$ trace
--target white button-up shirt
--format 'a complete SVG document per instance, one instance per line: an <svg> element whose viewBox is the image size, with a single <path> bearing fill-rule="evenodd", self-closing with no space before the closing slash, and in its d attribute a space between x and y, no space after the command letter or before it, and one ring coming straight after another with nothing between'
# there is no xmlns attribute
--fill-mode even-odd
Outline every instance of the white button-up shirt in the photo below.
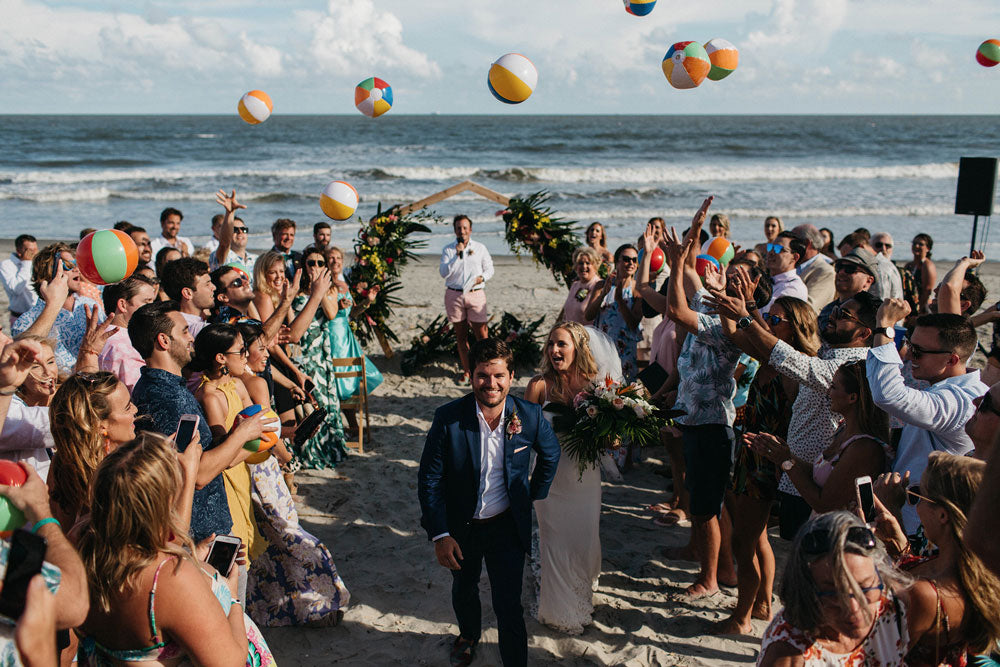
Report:
<svg viewBox="0 0 1000 667"><path fill-rule="evenodd" d="M29 310L37 302L38 297L33 290L31 282L32 261L19 259L14 252L9 258L0 262L0 282L7 294L9 303L9 310L14 313L21 314Z"/></svg>
<svg viewBox="0 0 1000 667"><path fill-rule="evenodd" d="M441 257L439 270L441 275L445 280L446 287L456 290L463 290L465 284L479 276L483 277L483 281L471 289L478 290L485 288L485 284L494 274L494 268L491 256L483 244L470 239L460 258L455 249L458 242L453 242L444 247Z"/></svg>
<svg viewBox="0 0 1000 667"><path fill-rule="evenodd" d="M866 371L874 402L892 417L896 417L904 424L898 449L892 470L901 474L910 470L910 485L918 484L932 451L940 451L960 455L968 454L973 448L973 444L963 427L977 410L973 400L985 394L990 388L980 380L980 370L971 371L959 376L944 379L925 389L914 389L905 385L901 369L903 363L893 343L888 343L870 350L867 358ZM906 503L903 508L904 527L908 535L915 533L920 524L915 508Z"/></svg>
<svg viewBox="0 0 1000 667"><path fill-rule="evenodd" d="M508 509L510 504L504 473L504 434L506 414L505 404L496 429L491 429L477 402L476 409L480 427L480 469L479 498L474 516L477 519L486 519L497 515Z"/></svg>
<svg viewBox="0 0 1000 667"><path fill-rule="evenodd" d="M830 444L841 417L830 410L829 388L835 373L843 363L866 358L869 347L838 348L823 347L817 356L813 357L800 353L783 341L779 341L772 350L769 363L782 374L799 383L798 394L793 404L787 439L791 452L800 460L813 461ZM778 485L780 491L797 496L801 496L784 472Z"/></svg>
<svg viewBox="0 0 1000 667"><path fill-rule="evenodd" d="M172 247L180 251L182 245L187 247L187 256L191 257L194 253L194 246L190 239L178 235L172 243L165 239L161 234L158 238L152 239L151 243L152 261L154 262L159 251L165 247Z"/></svg>
<svg viewBox="0 0 1000 667"><path fill-rule="evenodd" d="M46 448L52 448L54 444L51 434L48 407L35 407L27 406L20 397L14 396L11 401L5 422L0 433L0 459L18 462L22 461L32 466L43 480L47 480L47 476L50 466L50 458Z"/></svg>
<svg viewBox="0 0 1000 667"><path fill-rule="evenodd" d="M773 286L772 297L763 312L768 312L771 306L778 297L785 296L794 297L806 302L808 301L808 289L803 281L799 276L795 268L786 272L775 275L772 279Z"/></svg>

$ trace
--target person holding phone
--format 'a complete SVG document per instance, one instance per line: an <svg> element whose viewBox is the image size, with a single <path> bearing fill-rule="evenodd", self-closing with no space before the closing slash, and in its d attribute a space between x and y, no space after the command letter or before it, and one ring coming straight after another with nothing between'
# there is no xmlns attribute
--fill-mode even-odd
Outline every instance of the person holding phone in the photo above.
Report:
<svg viewBox="0 0 1000 667"><path fill-rule="evenodd" d="M479 340L486 338L488 316L484 284L494 276L494 267L491 255L484 244L471 239L472 220L466 215L460 214L453 218L453 227L456 239L442 249L439 268L439 273L445 281L445 308L448 319L454 327L462 370L457 379L463 384L469 383L469 333Z"/></svg>
<svg viewBox="0 0 1000 667"><path fill-rule="evenodd" d="M193 557L194 545L176 516L171 500L181 491L183 474L173 442L159 435L145 432L111 453L99 466L93 481L93 511L82 524L77 544L85 566L90 594L90 611L80 629L82 635L80 652L91 664L111 661L115 664L152 661L169 664L186 661L196 664L266 666L275 662L258 628L243 612L242 601L236 594L239 568L233 567L227 577Z"/></svg>

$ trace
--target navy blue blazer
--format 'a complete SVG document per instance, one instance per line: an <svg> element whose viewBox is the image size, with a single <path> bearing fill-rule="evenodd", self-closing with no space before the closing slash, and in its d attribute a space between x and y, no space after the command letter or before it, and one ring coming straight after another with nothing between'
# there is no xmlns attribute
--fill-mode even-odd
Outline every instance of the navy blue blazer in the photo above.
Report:
<svg viewBox="0 0 1000 667"><path fill-rule="evenodd" d="M460 543L467 534L480 497L481 452L479 423L474 395L470 394L438 408L426 440L418 475L418 493L422 512L421 523L430 539L447 532ZM531 502L546 497L557 468L561 451L558 441L550 425L543 417L540 405L510 396L506 400L506 420L515 413L521 421L522 431L509 437L504 429L504 476L513 515L522 547L526 552L530 551ZM532 448L537 454L537 462L529 483L530 452Z"/></svg>

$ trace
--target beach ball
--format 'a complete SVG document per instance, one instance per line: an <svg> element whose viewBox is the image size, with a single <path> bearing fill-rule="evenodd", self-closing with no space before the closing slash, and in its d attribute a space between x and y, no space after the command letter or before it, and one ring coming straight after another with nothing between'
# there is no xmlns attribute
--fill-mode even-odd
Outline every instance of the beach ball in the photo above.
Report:
<svg viewBox="0 0 1000 667"><path fill-rule="evenodd" d="M14 530L21 528L26 522L24 514L6 497L0 496L0 537L9 538ZM0 484L7 486L19 487L27 481L27 474L19 464L9 460L0 460Z"/></svg>
<svg viewBox="0 0 1000 667"><path fill-rule="evenodd" d="M705 49L701 44L691 41L674 43L666 54L661 64L664 74L672 86L679 89L687 89L699 86L707 76L711 68L711 64Z"/></svg>
<svg viewBox="0 0 1000 667"><path fill-rule="evenodd" d="M663 251L660 247L656 247L652 252L650 260L650 270L654 272L658 272L663 268L665 261L665 257Z"/></svg>
<svg viewBox="0 0 1000 667"><path fill-rule="evenodd" d="M701 250L702 254L714 258L723 267L727 267L734 256L734 248L731 242L727 239L723 237L713 237L704 243Z"/></svg>
<svg viewBox="0 0 1000 667"><path fill-rule="evenodd" d="M518 104L529 98L537 84L538 75L537 70L531 61L523 55L515 53L507 53L493 63L488 74L488 84L490 92L500 101L509 104Z"/></svg>
<svg viewBox="0 0 1000 667"><path fill-rule="evenodd" d="M646 16L652 11L656 3L656 0L624 0L625 10L629 13L636 16Z"/></svg>
<svg viewBox="0 0 1000 667"><path fill-rule="evenodd" d="M243 448L255 454L247 459L247 463L258 463L266 459L269 455L268 451L278 442L280 429L280 419L272 409L266 409L265 414L270 421L265 421L261 437L244 443ZM251 417L264 410L263 406L255 404L250 406L239 412L238 419L243 419Z"/></svg>
<svg viewBox="0 0 1000 667"><path fill-rule="evenodd" d="M119 230L110 229L96 231L87 235L79 242L76 253L77 266L84 277L91 282L100 285L105 285L119 282L132 275L138 264L138 249L131 236Z"/></svg>
<svg viewBox="0 0 1000 667"><path fill-rule="evenodd" d="M988 39L980 45L976 55L976 59L979 64L985 67L992 67L1000 63L1000 40L994 39Z"/></svg>
<svg viewBox="0 0 1000 667"><path fill-rule="evenodd" d="M738 67L739 53L735 46L725 39L715 38L704 44L711 66L708 76L709 80L718 81L724 79Z"/></svg>
<svg viewBox="0 0 1000 667"><path fill-rule="evenodd" d="M709 255L701 254L696 257L696 273L702 278L704 278L710 265L720 272L722 271L722 267L719 261L715 258Z"/></svg>
<svg viewBox="0 0 1000 667"><path fill-rule="evenodd" d="M357 85L355 91L355 106L360 112L369 117L377 117L385 113L391 108L393 101L392 88L383 80L377 77L370 77Z"/></svg>
<svg viewBox="0 0 1000 667"><path fill-rule="evenodd" d="M251 90L242 96L238 104L238 112L241 118L247 123L253 125L260 124L268 119L273 109L273 105L271 99L267 93L259 90Z"/></svg>
<svg viewBox="0 0 1000 667"><path fill-rule="evenodd" d="M340 221L349 219L354 214L359 202L359 195L353 186L343 181L333 181L326 186L320 196L320 206L323 212L331 219Z"/></svg>

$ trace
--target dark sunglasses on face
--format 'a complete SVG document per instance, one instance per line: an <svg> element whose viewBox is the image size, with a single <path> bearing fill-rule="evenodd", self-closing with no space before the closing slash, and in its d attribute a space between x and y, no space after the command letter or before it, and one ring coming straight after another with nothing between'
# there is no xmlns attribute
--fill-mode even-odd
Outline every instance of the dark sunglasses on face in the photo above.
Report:
<svg viewBox="0 0 1000 667"><path fill-rule="evenodd" d="M848 275L853 275L859 271L864 271L861 267L856 264L844 262L836 264L835 269L838 272L843 272Z"/></svg>
<svg viewBox="0 0 1000 667"><path fill-rule="evenodd" d="M802 552L810 556L821 556L829 553L832 548L829 531L825 529L816 529L804 536L801 543ZM868 528L861 526L851 526L846 532L846 542L865 551L869 551L875 548L877 544L874 534Z"/></svg>
<svg viewBox="0 0 1000 667"><path fill-rule="evenodd" d="M786 322L789 320L767 313L769 314L763 314L762 316L765 322L772 326L777 325L782 322Z"/></svg>
<svg viewBox="0 0 1000 667"><path fill-rule="evenodd" d="M306 267L326 267L326 260L306 260Z"/></svg>
<svg viewBox="0 0 1000 667"><path fill-rule="evenodd" d="M627 264L638 263L638 256L622 256L619 261Z"/></svg>
<svg viewBox="0 0 1000 667"><path fill-rule="evenodd" d="M766 243L766 251L770 253L779 254L788 250L787 248L780 244L776 243Z"/></svg>
<svg viewBox="0 0 1000 667"><path fill-rule="evenodd" d="M838 320L846 320L855 322L864 326L866 326L860 319L849 310L838 305L833 308L830 315L831 319Z"/></svg>
<svg viewBox="0 0 1000 667"><path fill-rule="evenodd" d="M239 277L233 281L225 288L227 289L234 288L238 288L242 287L245 283L245 279L243 277Z"/></svg>
<svg viewBox="0 0 1000 667"><path fill-rule="evenodd" d="M910 356L915 360L919 360L923 355L942 354L951 354L954 352L947 350L930 350L922 348L913 344L909 337L904 339L909 351Z"/></svg>
<svg viewBox="0 0 1000 667"><path fill-rule="evenodd" d="M873 244L874 248L879 249L889 249L893 248L893 244L889 243L879 242L877 242Z"/></svg>
<svg viewBox="0 0 1000 667"><path fill-rule="evenodd" d="M238 233L247 234L249 231L248 227L243 226L245 227L234 227L233 229L234 233Z"/></svg>

